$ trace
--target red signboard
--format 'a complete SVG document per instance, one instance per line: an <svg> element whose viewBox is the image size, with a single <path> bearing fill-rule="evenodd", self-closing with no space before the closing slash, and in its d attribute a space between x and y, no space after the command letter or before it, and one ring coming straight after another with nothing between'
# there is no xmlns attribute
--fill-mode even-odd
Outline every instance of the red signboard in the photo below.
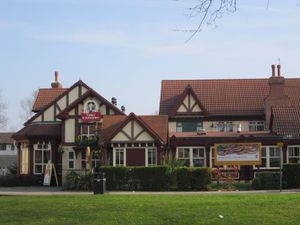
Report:
<svg viewBox="0 0 300 225"><path fill-rule="evenodd" d="M81 120L84 122L86 122L99 121L101 116L100 112L94 112L86 113L82 112L81 115Z"/></svg>

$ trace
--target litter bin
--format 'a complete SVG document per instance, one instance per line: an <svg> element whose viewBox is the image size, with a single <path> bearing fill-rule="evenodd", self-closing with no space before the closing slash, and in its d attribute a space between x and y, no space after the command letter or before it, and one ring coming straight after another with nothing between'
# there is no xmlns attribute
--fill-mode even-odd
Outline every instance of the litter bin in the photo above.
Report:
<svg viewBox="0 0 300 225"><path fill-rule="evenodd" d="M105 173L94 173L94 194L104 194L106 190L106 182Z"/></svg>

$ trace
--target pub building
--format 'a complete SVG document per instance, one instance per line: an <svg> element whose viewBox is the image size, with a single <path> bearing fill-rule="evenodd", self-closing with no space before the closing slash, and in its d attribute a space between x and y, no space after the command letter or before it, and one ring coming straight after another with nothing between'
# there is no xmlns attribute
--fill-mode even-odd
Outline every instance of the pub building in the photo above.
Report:
<svg viewBox="0 0 300 225"><path fill-rule="evenodd" d="M162 164L167 152L171 154L187 166L196 167L216 167L216 163L214 151L215 146L230 146L241 147L251 153L251 147L257 145L262 150L259 154L259 163L244 163L239 167L240 173L240 179L249 179L257 169L264 170L278 170L280 165L280 152L284 153L281 161L285 163L300 163L300 78L284 78L281 74L281 65L272 65L272 76L265 79L226 79L204 80L163 80L161 84L161 91L159 115L145 116L136 115L132 113L125 115L125 106L120 110L116 105L115 97L110 102L80 80L69 88L63 88L58 79L58 72L55 73L55 81L51 84L52 88L46 88L40 89L33 107L35 115L25 123L25 127L13 135L18 144L19 174L39 175L44 173L45 166L49 159L53 162L59 175L64 178L70 171L81 172L86 171L87 167L86 157L87 147L91 147L93 168L100 165L121 166L153 166Z"/></svg>

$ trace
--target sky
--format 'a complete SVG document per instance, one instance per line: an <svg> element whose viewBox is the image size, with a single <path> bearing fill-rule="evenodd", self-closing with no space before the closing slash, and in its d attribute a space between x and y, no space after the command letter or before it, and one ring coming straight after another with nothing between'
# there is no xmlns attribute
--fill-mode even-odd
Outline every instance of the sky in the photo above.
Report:
<svg viewBox="0 0 300 225"><path fill-rule="evenodd" d="M197 0L82 0L0 0L0 80L1 100L7 104L8 108L6 112L9 120L6 130L16 131L22 127L24 122L20 118L21 112L20 101L31 96L35 89L49 87L54 78L54 71L59 71L59 79L65 88L81 79L109 101L113 97L117 97L119 106L125 105L127 113L132 112L139 114L156 114L159 109L160 90L161 80L169 79L203 79L268 78L271 74L271 64L281 63L283 75L287 78L300 77L300 0L271 1L263 0L237 0L238 11L233 14L226 15L218 20L216 26L203 26L202 31L189 41L190 33L182 31L197 28L201 17L188 17L188 8L194 6Z"/></svg>

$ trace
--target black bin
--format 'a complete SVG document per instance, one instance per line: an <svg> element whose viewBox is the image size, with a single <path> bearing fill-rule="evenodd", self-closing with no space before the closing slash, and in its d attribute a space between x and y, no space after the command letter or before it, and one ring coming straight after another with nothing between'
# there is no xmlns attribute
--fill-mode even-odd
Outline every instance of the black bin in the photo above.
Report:
<svg viewBox="0 0 300 225"><path fill-rule="evenodd" d="M94 173L94 194L104 194L106 190L106 182L105 173Z"/></svg>

